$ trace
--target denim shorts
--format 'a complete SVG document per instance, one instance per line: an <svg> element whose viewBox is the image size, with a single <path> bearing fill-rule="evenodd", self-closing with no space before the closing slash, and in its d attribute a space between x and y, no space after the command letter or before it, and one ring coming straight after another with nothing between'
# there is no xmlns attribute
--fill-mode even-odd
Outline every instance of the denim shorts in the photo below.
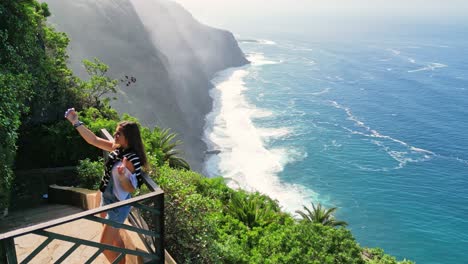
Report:
<svg viewBox="0 0 468 264"><path fill-rule="evenodd" d="M129 214L131 209L131 205L127 205L121 207L112 209L108 211L107 210L107 215L106 219L108 219L119 223L123 223L127 218ZM101 206L108 205L119 201L112 192L111 188L107 188L103 194L102 192ZM131 196L130 193L126 199L129 199Z"/></svg>

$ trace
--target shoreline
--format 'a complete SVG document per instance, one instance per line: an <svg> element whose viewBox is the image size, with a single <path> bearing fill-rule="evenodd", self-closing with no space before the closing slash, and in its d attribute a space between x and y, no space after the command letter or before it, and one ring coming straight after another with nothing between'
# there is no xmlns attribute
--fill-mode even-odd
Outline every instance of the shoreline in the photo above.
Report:
<svg viewBox="0 0 468 264"><path fill-rule="evenodd" d="M232 67L217 73L212 80L213 87L210 91L210 96L213 101L212 111L206 115L205 120L203 139L210 153L205 152L203 166L203 175L209 177L222 176L230 188L236 189L240 188L249 191L257 191L278 200L283 210L293 213L309 200L317 200L317 193L298 184L291 184L283 182L279 176L286 164L294 161L285 157L291 154L289 150L284 148L272 148L267 145L265 138L275 135L279 130L283 136L289 134L283 132L290 130L282 128L274 128L272 132L253 123L256 118L267 117L274 114L268 109L262 109L250 103L244 93L249 88L245 86L245 79L249 74L250 67L258 67L266 64L263 57L253 55L250 65L239 67ZM255 157L248 153L257 153ZM262 64L254 59L261 59Z"/></svg>

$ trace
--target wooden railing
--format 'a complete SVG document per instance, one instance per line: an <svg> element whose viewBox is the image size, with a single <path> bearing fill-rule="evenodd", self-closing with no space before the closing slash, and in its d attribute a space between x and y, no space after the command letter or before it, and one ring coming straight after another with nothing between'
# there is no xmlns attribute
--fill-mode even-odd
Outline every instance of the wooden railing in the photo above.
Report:
<svg viewBox="0 0 468 264"><path fill-rule="evenodd" d="M5 255L2 259L6 259L8 264L18 263L15 249L14 238L30 234L35 234L48 238L32 251L26 258L21 261L21 264L30 262L36 256L50 243L54 240L60 240L73 243L73 246L62 255L55 263L62 263L81 245L97 248L96 252L92 255L89 258L85 263L91 263L105 250L116 251L119 255L112 263L118 263L127 255L134 255L142 257L146 263L165 263L164 236L164 193L147 174L143 174L144 183L150 192L145 194L104 206L34 225L6 231L0 234L0 247ZM69 236L48 231L45 229L79 220L84 219L104 224L134 232L138 234L146 248L148 252L123 248L97 242L76 237ZM118 223L113 221L96 216L103 212L129 205L133 207L129 217L130 225ZM103 136L111 140L110 135L106 130L102 131Z"/></svg>

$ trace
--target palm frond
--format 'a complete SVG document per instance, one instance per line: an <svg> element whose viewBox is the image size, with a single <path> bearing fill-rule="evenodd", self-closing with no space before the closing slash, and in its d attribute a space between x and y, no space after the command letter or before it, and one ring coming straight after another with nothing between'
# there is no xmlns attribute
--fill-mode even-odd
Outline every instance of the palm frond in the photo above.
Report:
<svg viewBox="0 0 468 264"><path fill-rule="evenodd" d="M347 223L344 221L338 221L334 219L334 214L338 208L334 207L328 209L324 207L319 203L315 204L311 202L312 210L303 205L304 211L297 210L296 213L302 217L301 221L306 221L334 227L339 226L347 226Z"/></svg>

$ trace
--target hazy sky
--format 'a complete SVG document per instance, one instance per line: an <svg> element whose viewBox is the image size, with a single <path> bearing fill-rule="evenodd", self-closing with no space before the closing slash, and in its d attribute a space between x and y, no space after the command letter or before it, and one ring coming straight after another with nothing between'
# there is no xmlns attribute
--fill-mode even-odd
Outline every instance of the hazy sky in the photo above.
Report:
<svg viewBox="0 0 468 264"><path fill-rule="evenodd" d="M235 31L251 30L255 28L262 29L300 26L320 28L332 24L340 24L345 26L351 21L367 26L371 26L375 23L379 24L392 23L409 23L413 22L421 24L456 23L462 20L466 22L468 18L468 0L333 0L175 0L192 13L196 19L206 24Z"/></svg>

